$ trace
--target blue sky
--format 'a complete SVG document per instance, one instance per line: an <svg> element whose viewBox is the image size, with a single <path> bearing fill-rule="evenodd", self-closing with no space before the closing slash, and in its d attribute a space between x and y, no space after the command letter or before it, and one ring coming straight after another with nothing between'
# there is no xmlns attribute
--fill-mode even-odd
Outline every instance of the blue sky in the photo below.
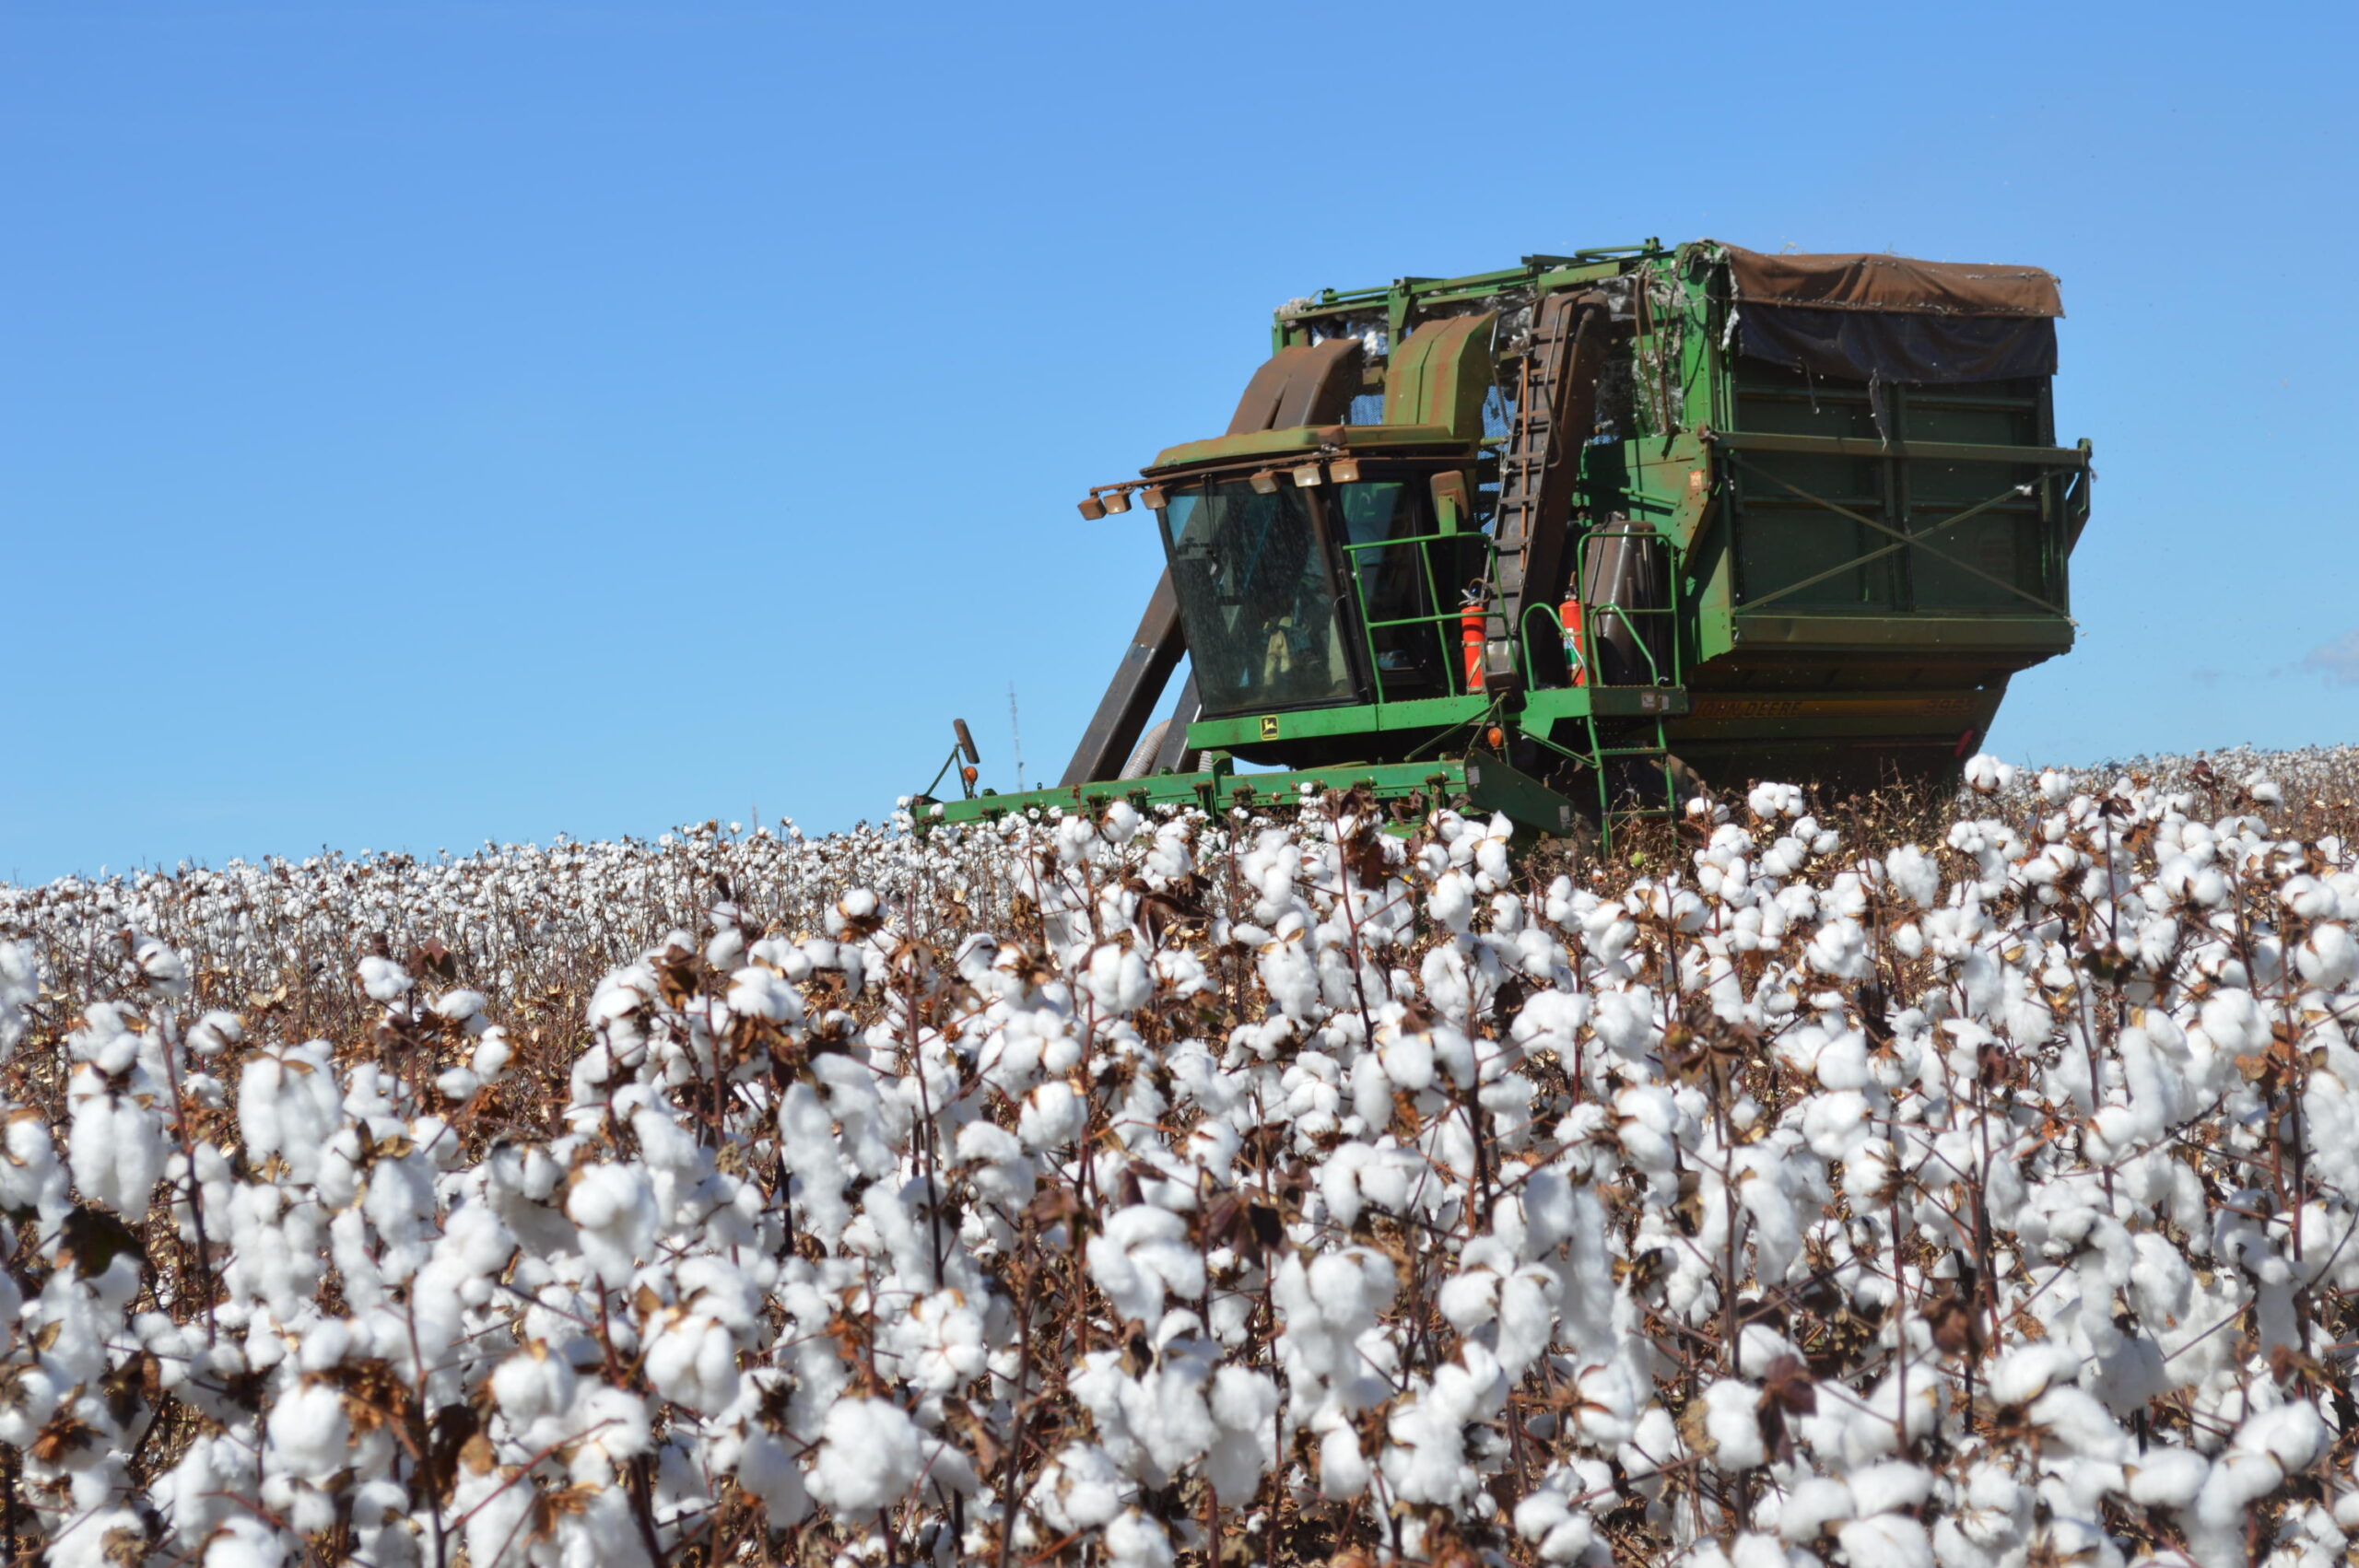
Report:
<svg viewBox="0 0 2359 1568"><path fill-rule="evenodd" d="M703 4L80 5L18 0L0 24L0 877L25 880L143 862L648 833L710 816L843 826L925 781L962 713L1006 784L1012 682L1028 772L1057 772L1156 569L1144 513L1085 524L1071 503L1172 441L1218 430L1286 297L1651 236L2043 263L2063 278L2060 433L2097 442L2096 515L2072 564L2081 649L2017 680L1991 744L2021 760L2341 740L2359 730L2359 552L2348 471L2353 414L2352 6L2034 6L1657 9L1515 6L798 6Z"/></svg>

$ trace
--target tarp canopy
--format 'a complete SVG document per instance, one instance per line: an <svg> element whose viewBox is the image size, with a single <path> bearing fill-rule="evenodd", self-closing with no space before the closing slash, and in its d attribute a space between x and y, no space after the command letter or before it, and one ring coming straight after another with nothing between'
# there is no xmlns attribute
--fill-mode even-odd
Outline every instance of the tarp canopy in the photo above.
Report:
<svg viewBox="0 0 2359 1568"><path fill-rule="evenodd" d="M1876 253L1766 254L1723 244L1736 311L1735 342L1739 353L1835 379L1941 383L2052 375L2057 365L2053 320L2063 313L2057 279L2040 268L1990 264L1936 263Z"/></svg>

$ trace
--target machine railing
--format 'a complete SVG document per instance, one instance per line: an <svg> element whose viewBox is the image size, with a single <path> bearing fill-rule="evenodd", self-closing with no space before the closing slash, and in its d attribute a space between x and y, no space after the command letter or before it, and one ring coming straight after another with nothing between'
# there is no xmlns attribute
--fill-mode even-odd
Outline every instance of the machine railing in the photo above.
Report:
<svg viewBox="0 0 2359 1568"><path fill-rule="evenodd" d="M1571 685L1602 685L1607 670L1595 652L1605 626L1616 620L1628 631L1647 668L1645 681L1611 683L1676 686L1684 683L1675 587L1680 569L1677 544L1649 525L1625 520L1580 530L1575 542L1572 591L1561 603L1527 605L1519 630L1520 650L1527 689L1537 685L1532 625L1532 616L1540 614L1563 644ZM1595 545L1616 538L1647 544L1663 554L1662 603L1652 605L1625 603L1617 597L1591 598L1590 562ZM1563 626L1561 603L1578 605L1579 625L1577 634ZM1661 623L1661 638L1650 638L1638 618ZM1655 644L1658 639L1665 651L1658 658Z"/></svg>
<svg viewBox="0 0 2359 1568"><path fill-rule="evenodd" d="M1376 632L1403 626L1432 626L1438 670L1452 691L1462 695L1468 689L1458 662L1452 658L1451 633L1461 625L1462 611L1445 601L1434 571L1434 544L1447 543L1455 545L1485 536L1461 532L1435 532L1361 543L1341 542L1349 568L1348 579L1357 610L1365 656L1375 702L1399 700L1387 694ZM1425 602L1435 606L1433 613L1416 615L1378 618L1371 614L1359 559L1361 554L1414 547L1426 592ZM1491 572L1490 549L1485 539L1485 577Z"/></svg>

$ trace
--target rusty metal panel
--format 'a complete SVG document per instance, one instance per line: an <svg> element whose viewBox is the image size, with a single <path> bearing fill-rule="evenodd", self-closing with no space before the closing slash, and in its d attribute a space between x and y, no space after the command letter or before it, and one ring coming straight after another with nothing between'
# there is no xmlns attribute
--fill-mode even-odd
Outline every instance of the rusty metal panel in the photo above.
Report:
<svg viewBox="0 0 2359 1568"><path fill-rule="evenodd" d="M1426 322L1392 350L1387 372L1384 424L1443 426L1463 439L1480 439L1482 405L1495 380L1492 343L1498 313L1486 311Z"/></svg>
<svg viewBox="0 0 2359 1568"><path fill-rule="evenodd" d="M1226 433L1232 436L1341 422L1359 387L1364 352L1357 338L1341 337L1282 349L1257 370L1241 397Z"/></svg>

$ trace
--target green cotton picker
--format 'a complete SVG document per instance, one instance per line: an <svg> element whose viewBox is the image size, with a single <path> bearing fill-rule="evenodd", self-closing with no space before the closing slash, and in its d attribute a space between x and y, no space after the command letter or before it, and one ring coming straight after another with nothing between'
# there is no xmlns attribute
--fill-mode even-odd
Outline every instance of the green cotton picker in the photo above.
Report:
<svg viewBox="0 0 2359 1568"><path fill-rule="evenodd" d="M1764 254L1706 240L1671 248L1646 244L1524 258L1515 269L1297 298L1275 312L1273 356L1252 374L1224 434L1166 449L1135 478L1092 488L1083 517L1156 526L1168 560L1130 647L1058 786L1008 795L978 789L980 758L966 730L941 775L962 784L957 799L914 798L920 825L1048 805L1277 802L1313 789L1360 787L1385 802L1462 801L1538 835L1604 834L1634 817L1672 813L1684 790L1774 778L1844 789L1950 779L1988 731L2011 675L2071 647L2068 559L2088 515L2091 445L2059 446L2049 398L2061 298L2040 268L1915 261L1887 254ZM1155 717L1184 657L1189 672L1166 718Z"/></svg>

